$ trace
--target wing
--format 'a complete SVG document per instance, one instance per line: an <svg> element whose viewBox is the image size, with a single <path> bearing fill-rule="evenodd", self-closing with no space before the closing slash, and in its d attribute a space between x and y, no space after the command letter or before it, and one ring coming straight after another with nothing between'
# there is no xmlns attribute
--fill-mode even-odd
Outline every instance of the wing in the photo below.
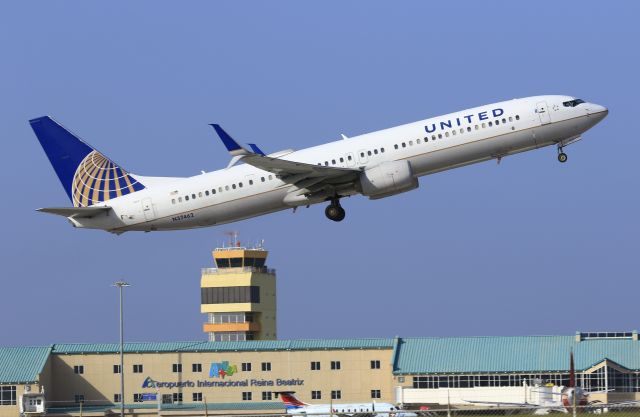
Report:
<svg viewBox="0 0 640 417"><path fill-rule="evenodd" d="M112 208L107 206L101 206L99 207L90 207L48 208L43 208L37 209L37 211L52 214L59 215L64 217L83 218L90 218L100 214L108 212Z"/></svg>
<svg viewBox="0 0 640 417"><path fill-rule="evenodd" d="M540 407L539 405L527 403L519 403L503 402L481 401L467 400L463 400L463 401L474 404L481 404L492 405L505 406L530 407L528 408Z"/></svg>
<svg viewBox="0 0 640 417"><path fill-rule="evenodd" d="M283 181L296 186L300 194L311 194L323 191L338 193L343 189L352 188L361 171L357 169L322 166L287 160L264 155L254 143L251 147L255 152L250 151L240 145L218 124L212 124L212 126L231 155L235 158L240 158L243 162L274 174Z"/></svg>

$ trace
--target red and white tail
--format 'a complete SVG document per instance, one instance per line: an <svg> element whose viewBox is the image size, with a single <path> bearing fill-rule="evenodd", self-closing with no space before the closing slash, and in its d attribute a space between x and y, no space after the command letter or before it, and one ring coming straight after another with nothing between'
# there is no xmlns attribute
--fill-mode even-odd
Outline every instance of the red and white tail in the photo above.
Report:
<svg viewBox="0 0 640 417"><path fill-rule="evenodd" d="M296 409L310 405L301 401L295 397L295 391L282 391L280 392L275 392L276 396L279 395L287 410L292 409Z"/></svg>

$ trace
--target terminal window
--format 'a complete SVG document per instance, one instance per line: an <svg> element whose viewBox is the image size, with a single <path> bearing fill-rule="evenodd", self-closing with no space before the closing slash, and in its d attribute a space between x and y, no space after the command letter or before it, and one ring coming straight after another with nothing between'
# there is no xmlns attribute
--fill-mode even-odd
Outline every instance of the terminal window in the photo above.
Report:
<svg viewBox="0 0 640 417"><path fill-rule="evenodd" d="M333 400L340 399L341 399L341 390L332 390L331 393L331 397Z"/></svg>
<svg viewBox="0 0 640 417"><path fill-rule="evenodd" d="M312 361L311 364L311 370L320 370L321 368L320 362L318 361Z"/></svg>
<svg viewBox="0 0 640 417"><path fill-rule="evenodd" d="M194 392L192 395L193 402L202 402L203 400L203 394L200 392Z"/></svg>
<svg viewBox="0 0 640 417"><path fill-rule="evenodd" d="M82 365L75 365L74 368L74 373L77 374L83 374L84 372L84 366Z"/></svg>
<svg viewBox="0 0 640 417"><path fill-rule="evenodd" d="M0 405L16 405L16 386L0 386Z"/></svg>
<svg viewBox="0 0 640 417"><path fill-rule="evenodd" d="M242 400L245 401L251 401L252 399L252 393L250 392L242 392Z"/></svg>
<svg viewBox="0 0 640 417"><path fill-rule="evenodd" d="M181 403L183 400L183 393L179 392L181 393L172 393L172 399L174 403Z"/></svg>
<svg viewBox="0 0 640 417"><path fill-rule="evenodd" d="M134 393L133 396L133 401L134 403L139 402L143 402L143 394L141 393Z"/></svg>
<svg viewBox="0 0 640 417"><path fill-rule="evenodd" d="M141 364L134 364L133 367L133 373L143 373L143 365Z"/></svg>
<svg viewBox="0 0 640 417"><path fill-rule="evenodd" d="M251 371L252 367L251 368L251 363L242 363L241 366L242 371L248 372Z"/></svg>
<svg viewBox="0 0 640 417"><path fill-rule="evenodd" d="M198 363L194 363L193 365L192 363L192 372L202 372L202 364Z"/></svg>
<svg viewBox="0 0 640 417"><path fill-rule="evenodd" d="M113 398L114 403L118 403L121 402L121 394L117 393L118 394L114 394Z"/></svg>
<svg viewBox="0 0 640 417"><path fill-rule="evenodd" d="M119 374L120 372L120 365L113 365L113 373L115 374Z"/></svg>
<svg viewBox="0 0 640 417"><path fill-rule="evenodd" d="M177 363L172 365L172 371L175 373L181 373L182 371L182 365L181 363Z"/></svg>
<svg viewBox="0 0 640 417"><path fill-rule="evenodd" d="M272 400L272 392L270 391L263 391L262 394L262 400L265 401Z"/></svg>
<svg viewBox="0 0 640 417"><path fill-rule="evenodd" d="M371 363L371 369L380 369L380 361L378 360L372 360Z"/></svg>
<svg viewBox="0 0 640 417"><path fill-rule="evenodd" d="M261 367L262 371L271 371L271 363L269 362L262 362Z"/></svg>
<svg viewBox="0 0 640 417"><path fill-rule="evenodd" d="M322 391L316 390L312 391L311 392L311 398L314 400L318 400L322 399L321 392Z"/></svg>
<svg viewBox="0 0 640 417"><path fill-rule="evenodd" d="M341 369L341 362L339 361L331 361L331 369L333 370L337 370Z"/></svg>
<svg viewBox="0 0 640 417"><path fill-rule="evenodd" d="M381 397L381 391L379 390L371 390L371 398L374 399L380 399Z"/></svg>

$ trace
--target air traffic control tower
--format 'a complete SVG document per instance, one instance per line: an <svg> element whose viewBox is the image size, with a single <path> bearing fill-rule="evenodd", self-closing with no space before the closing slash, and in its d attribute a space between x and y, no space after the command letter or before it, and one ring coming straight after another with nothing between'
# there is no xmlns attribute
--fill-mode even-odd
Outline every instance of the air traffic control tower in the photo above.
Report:
<svg viewBox="0 0 640 417"><path fill-rule="evenodd" d="M276 340L276 270L267 268L266 263L268 252L261 247L249 249L235 245L232 247L214 249L212 253L216 268L202 268L201 283L201 312L207 315L207 321L203 326L203 330L211 341Z"/></svg>

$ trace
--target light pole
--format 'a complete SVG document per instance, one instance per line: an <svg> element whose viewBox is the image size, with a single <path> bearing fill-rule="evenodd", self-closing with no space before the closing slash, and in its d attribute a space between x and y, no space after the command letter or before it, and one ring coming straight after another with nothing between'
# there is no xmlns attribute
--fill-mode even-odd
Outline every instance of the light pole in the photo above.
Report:
<svg viewBox="0 0 640 417"><path fill-rule="evenodd" d="M124 357L123 353L124 343L124 327L123 304L123 288L131 285L121 280L114 283L113 286L118 288L119 292L119 323L120 345L120 413L121 417L124 417L124 405L125 401L124 384Z"/></svg>

